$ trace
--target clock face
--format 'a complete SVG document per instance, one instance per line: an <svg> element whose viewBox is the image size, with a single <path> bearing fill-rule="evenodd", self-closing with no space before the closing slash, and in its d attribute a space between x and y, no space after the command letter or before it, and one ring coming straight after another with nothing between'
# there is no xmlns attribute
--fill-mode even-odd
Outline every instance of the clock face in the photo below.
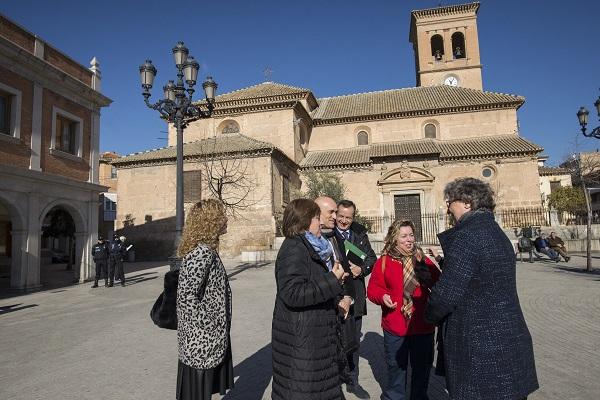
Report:
<svg viewBox="0 0 600 400"><path fill-rule="evenodd" d="M457 78L453 76L448 76L450 77L445 78L444 83L445 85L452 86L458 86L458 80Z"/></svg>

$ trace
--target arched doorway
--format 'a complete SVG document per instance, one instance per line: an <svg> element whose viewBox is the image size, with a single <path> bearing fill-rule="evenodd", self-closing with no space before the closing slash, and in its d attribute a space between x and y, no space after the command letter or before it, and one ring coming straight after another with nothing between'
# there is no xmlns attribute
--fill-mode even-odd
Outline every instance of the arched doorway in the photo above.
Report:
<svg viewBox="0 0 600 400"><path fill-rule="evenodd" d="M79 274L76 253L76 237L77 227L71 212L62 206L54 206L47 213L42 221L41 228L40 251L40 284L43 286L61 286L79 281Z"/></svg>

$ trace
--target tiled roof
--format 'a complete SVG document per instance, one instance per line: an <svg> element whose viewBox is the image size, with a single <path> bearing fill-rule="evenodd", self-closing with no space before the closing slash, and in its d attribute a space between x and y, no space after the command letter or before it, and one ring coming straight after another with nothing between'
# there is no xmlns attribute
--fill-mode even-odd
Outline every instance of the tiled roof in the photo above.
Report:
<svg viewBox="0 0 600 400"><path fill-rule="evenodd" d="M540 176L561 175L570 175L570 170L566 168L556 167L547 167L541 166L537 168Z"/></svg>
<svg viewBox="0 0 600 400"><path fill-rule="evenodd" d="M348 149L343 149L309 152L300 165L303 168L328 168L362 166L370 165L373 158L382 157L393 157L427 155L438 155L440 160L479 159L484 158L535 155L544 149L518 136L512 135L503 135L444 141L432 139L424 139L412 141L382 143L378 143L368 146L361 146Z"/></svg>
<svg viewBox="0 0 600 400"><path fill-rule="evenodd" d="M441 86L421 87L389 90L318 99L319 106L312 114L314 120L337 120L358 117L387 115L397 117L408 114L412 114L426 111L449 112L456 112L471 108L521 107L525 99L520 96L491 92L487 92L473 89L440 85Z"/></svg>
<svg viewBox="0 0 600 400"><path fill-rule="evenodd" d="M441 151L439 144L438 146L439 141L432 139L424 139L420 140L408 141L400 142L376 143L371 146L371 151L370 153L371 157L404 156L434 154L439 154Z"/></svg>
<svg viewBox="0 0 600 400"><path fill-rule="evenodd" d="M536 154L544 150L543 148L519 136L510 134L512 135L503 135L446 141L440 141L439 143L442 148L442 152L439 158L449 160L453 159L476 158L482 158L492 156L521 155Z"/></svg>
<svg viewBox="0 0 600 400"><path fill-rule="evenodd" d="M229 134L217 137L209 138L193 142L184 143L184 158L194 158L206 156L212 156L268 152L276 148L270 143L260 141L241 134ZM144 163L159 161L176 160L176 146L170 146L162 148L150 150L143 152L135 153L125 156L113 161L112 164L118 166L124 166L129 164Z"/></svg>
<svg viewBox="0 0 600 400"><path fill-rule="evenodd" d="M298 95L299 97L303 97L311 92L309 89L301 88L278 83L272 82L264 82L259 84L220 95L216 96L216 102L225 102L246 99L250 99L275 96Z"/></svg>
<svg viewBox="0 0 600 400"><path fill-rule="evenodd" d="M419 18L435 17L445 15L450 15L467 12L476 12L481 4L478 2L471 3L451 5L442 7L431 8L429 9L415 10L411 13L414 17Z"/></svg>

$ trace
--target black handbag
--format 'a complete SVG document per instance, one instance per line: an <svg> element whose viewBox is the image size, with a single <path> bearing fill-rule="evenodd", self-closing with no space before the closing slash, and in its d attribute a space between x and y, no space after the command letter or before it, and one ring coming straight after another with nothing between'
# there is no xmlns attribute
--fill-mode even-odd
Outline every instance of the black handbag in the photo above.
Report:
<svg viewBox="0 0 600 400"><path fill-rule="evenodd" d="M155 302L150 312L150 316L155 325L161 328L173 330L177 330L177 314L176 309L177 289L179 274L179 270L166 272L164 279L164 291L159 296Z"/></svg>

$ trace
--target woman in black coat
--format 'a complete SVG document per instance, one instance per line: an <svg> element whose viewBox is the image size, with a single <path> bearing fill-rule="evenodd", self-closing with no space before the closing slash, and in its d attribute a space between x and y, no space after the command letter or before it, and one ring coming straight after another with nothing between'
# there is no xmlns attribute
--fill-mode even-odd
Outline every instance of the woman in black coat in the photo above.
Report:
<svg viewBox="0 0 600 400"><path fill-rule="evenodd" d="M347 276L339 263L332 264L331 248L326 240L320 236L320 209L312 200L298 199L291 202L285 210L283 217L283 232L286 237L278 254L275 266L277 289L272 326L272 345L273 367L272 398L286 400L337 400L343 398L338 364L339 352L339 341L337 331L336 299L343 294L342 281Z"/></svg>
<svg viewBox="0 0 600 400"><path fill-rule="evenodd" d="M444 254L444 269L441 277L431 292L425 314L425 320L431 323L437 323L446 318L443 330L447 390L453 400L516 400L525 398L539 387L536 374L532 341L520 307L516 285L516 259L512 244L494 219L493 211L495 207L492 190L488 184L473 178L460 178L446 185L444 193L449 211L457 221L454 227L438 235Z"/></svg>

